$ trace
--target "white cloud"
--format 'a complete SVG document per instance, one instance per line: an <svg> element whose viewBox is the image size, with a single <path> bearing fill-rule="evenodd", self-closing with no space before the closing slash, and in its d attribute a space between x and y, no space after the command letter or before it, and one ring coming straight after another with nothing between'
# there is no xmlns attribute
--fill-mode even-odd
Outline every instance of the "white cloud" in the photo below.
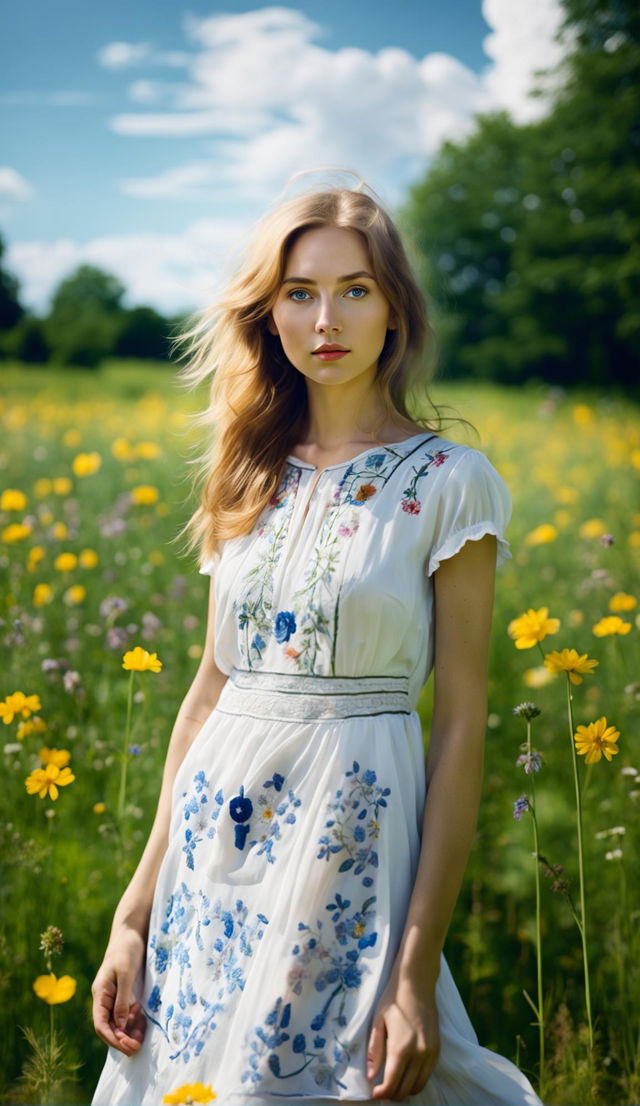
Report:
<svg viewBox="0 0 640 1106"><path fill-rule="evenodd" d="M20 242L7 245L6 267L19 278L21 299L37 312L45 312L56 285L82 264L94 265L119 277L127 289L126 302L129 306L146 303L167 314L205 304L213 299L224 268L231 262L231 254L246 227L244 222L221 218L196 220L180 234L143 234L99 237L83 244L68 238L50 242Z"/></svg>
<svg viewBox="0 0 640 1106"><path fill-rule="evenodd" d="M189 60L189 54L183 51L155 51L151 43L146 42L134 44L121 41L116 41L108 44L99 50L97 55L98 61L103 67L113 69L124 69L144 63L149 64L177 68L185 66Z"/></svg>
<svg viewBox="0 0 640 1106"><path fill-rule="evenodd" d="M483 73L483 83L492 104L507 109L517 123L525 123L541 117L547 110L545 98L528 97L528 90L536 83L534 70L554 68L565 56L571 36L566 34L564 45L553 40L562 21L563 12L556 0L537 0L533 3L514 4L512 0L483 0L482 9L485 20L492 28L492 32L484 39L483 48L492 63ZM543 86L552 92L557 80L552 77L543 79Z"/></svg>
<svg viewBox="0 0 640 1106"><path fill-rule="evenodd" d="M0 166L0 199L4 200L25 201L31 199L34 194L34 189L30 182L17 171L11 167L7 166Z"/></svg>
<svg viewBox="0 0 640 1106"><path fill-rule="evenodd" d="M492 30L483 43L491 61L479 75L455 58L442 53L429 53L420 59L401 48L389 47L374 53L351 46L330 50L315 44L325 30L302 13L286 7L268 7L239 14L222 14L201 18L191 15L185 18L184 31L194 49L183 83L136 84L131 91L134 99L152 104L161 98L168 110L124 113L110 118L111 130L126 136L210 136L209 150L216 156L210 171L218 186L232 187L249 199L264 203L295 171L314 167L318 161L356 167L366 180L396 180L394 196L398 199L409 180L419 174L445 139L460 139L472 129L475 114L506 107L519 122L534 118L546 111L545 100L528 98L534 69L556 64L564 50L552 40L561 18L560 0L537 0L534 6L515 4L510 0L484 0L483 13ZM170 199L173 180L176 200L184 197L185 180L207 182L206 167L201 160L164 171L157 178L158 193ZM119 186L129 194L153 195L154 180L127 180Z"/></svg>
<svg viewBox="0 0 640 1106"><path fill-rule="evenodd" d="M364 178L390 207L401 200L408 183L421 175L444 139L461 140L473 127L476 113L505 108L520 123L537 117L547 110L546 100L527 97L535 69L554 66L568 49L553 41L561 20L560 0L537 0L531 5L510 0L483 0L483 14L492 31L483 41L488 63L479 74L448 54L432 52L419 57L392 45L373 53L350 45L331 50L320 44L326 30L293 8L273 6L243 13L185 17L184 31L189 51L160 52L150 43L110 42L98 55L101 65L114 71L153 66L184 68L179 82L139 78L127 86L132 104L151 108L119 114L108 120L112 132L139 140L145 136L202 138L200 156L147 176L121 178L118 188L128 196L180 202L234 200L246 213L244 221L200 220L176 235L153 234L100 237L81 245L66 238L55 243L23 242L8 248L11 264L23 283L24 299L43 310L55 282L83 261L103 266L122 278L131 303L146 302L169 312L206 302L220 270L222 255L295 173L320 166L341 166Z"/></svg>

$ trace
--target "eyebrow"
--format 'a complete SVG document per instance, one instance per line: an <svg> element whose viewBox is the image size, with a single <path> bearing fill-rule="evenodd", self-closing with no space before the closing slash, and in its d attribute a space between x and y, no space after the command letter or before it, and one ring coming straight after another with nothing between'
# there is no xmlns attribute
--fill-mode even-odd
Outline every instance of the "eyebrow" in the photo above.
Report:
<svg viewBox="0 0 640 1106"><path fill-rule="evenodd" d="M361 277L366 277L375 281L375 277L373 276L365 270L361 270L356 272L342 276L338 278L338 283L346 282ZM283 280L281 284L293 283L306 284L313 285L317 283L313 280L308 278L302 278L293 276Z"/></svg>

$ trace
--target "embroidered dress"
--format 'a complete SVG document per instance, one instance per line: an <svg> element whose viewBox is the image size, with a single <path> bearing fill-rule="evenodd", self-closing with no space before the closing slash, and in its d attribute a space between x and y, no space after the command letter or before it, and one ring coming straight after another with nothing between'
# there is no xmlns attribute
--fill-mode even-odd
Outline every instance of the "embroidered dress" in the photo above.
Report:
<svg viewBox="0 0 640 1106"><path fill-rule="evenodd" d="M399 443L366 449L353 459L320 469L290 455L276 492L249 535L229 540L200 571L214 577L216 608L215 662L228 677L216 706L190 746L174 782L169 843L159 872L150 918L146 965L135 984L148 1021L143 1046L130 1058L110 1048L91 1106L160 1106L164 1095L187 1083L211 1084L220 1106L368 1101L383 1072L367 1079L367 1047L375 1008L388 980L402 934L418 864L426 788L423 737L415 702L434 665L434 570L468 541L496 535L498 565L511 556L504 534L512 503L503 480L482 452L425 432ZM540 1102L527 1079L509 1060L480 1046L444 957L436 991L442 1052L424 1091L405 1100L410 1103L531 1106Z"/></svg>

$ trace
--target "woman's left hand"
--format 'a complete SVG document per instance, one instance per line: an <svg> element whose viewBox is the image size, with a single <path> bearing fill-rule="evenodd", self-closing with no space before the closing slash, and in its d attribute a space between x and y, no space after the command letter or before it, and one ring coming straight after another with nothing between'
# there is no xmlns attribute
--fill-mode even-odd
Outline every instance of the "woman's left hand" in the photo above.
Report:
<svg viewBox="0 0 640 1106"><path fill-rule="evenodd" d="M367 1074L370 1080L375 1078L385 1057L383 1080L372 1089L373 1100L390 1098L400 1101L423 1090L435 1067L440 1051L439 1021L433 985L421 984L418 973L413 977L405 971L401 976L396 966L376 1008L369 1040Z"/></svg>

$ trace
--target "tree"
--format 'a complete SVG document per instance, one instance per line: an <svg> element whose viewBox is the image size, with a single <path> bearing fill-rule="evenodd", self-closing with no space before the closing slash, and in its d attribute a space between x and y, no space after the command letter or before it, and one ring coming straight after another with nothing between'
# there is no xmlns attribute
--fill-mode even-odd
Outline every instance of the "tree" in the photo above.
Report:
<svg viewBox="0 0 640 1106"><path fill-rule="evenodd" d="M567 28L574 30L574 48L563 63L564 83L548 116L535 124L517 126L503 113L478 118L475 132L460 143L445 143L424 180L413 188L401 218L423 255L422 270L449 374L492 378L516 383L532 375L564 383L635 385L640 344L640 214L633 198L639 191L640 43L637 8L621 0L564 0Z"/></svg>
<svg viewBox="0 0 640 1106"><path fill-rule="evenodd" d="M82 265L59 285L53 297L50 312L45 322L45 334L52 351L53 361L94 367L113 350L121 326L123 313L121 302L125 289L116 277L92 266Z"/></svg>
<svg viewBox="0 0 640 1106"><path fill-rule="evenodd" d="M18 300L19 283L16 277L7 272L0 264L0 331L5 330L14 326L24 314L24 310ZM4 241L0 235L0 263L5 251Z"/></svg>
<svg viewBox="0 0 640 1106"><path fill-rule="evenodd" d="M169 351L168 347L169 321L148 306L138 306L124 313L114 350L115 355L163 360L168 359Z"/></svg>

